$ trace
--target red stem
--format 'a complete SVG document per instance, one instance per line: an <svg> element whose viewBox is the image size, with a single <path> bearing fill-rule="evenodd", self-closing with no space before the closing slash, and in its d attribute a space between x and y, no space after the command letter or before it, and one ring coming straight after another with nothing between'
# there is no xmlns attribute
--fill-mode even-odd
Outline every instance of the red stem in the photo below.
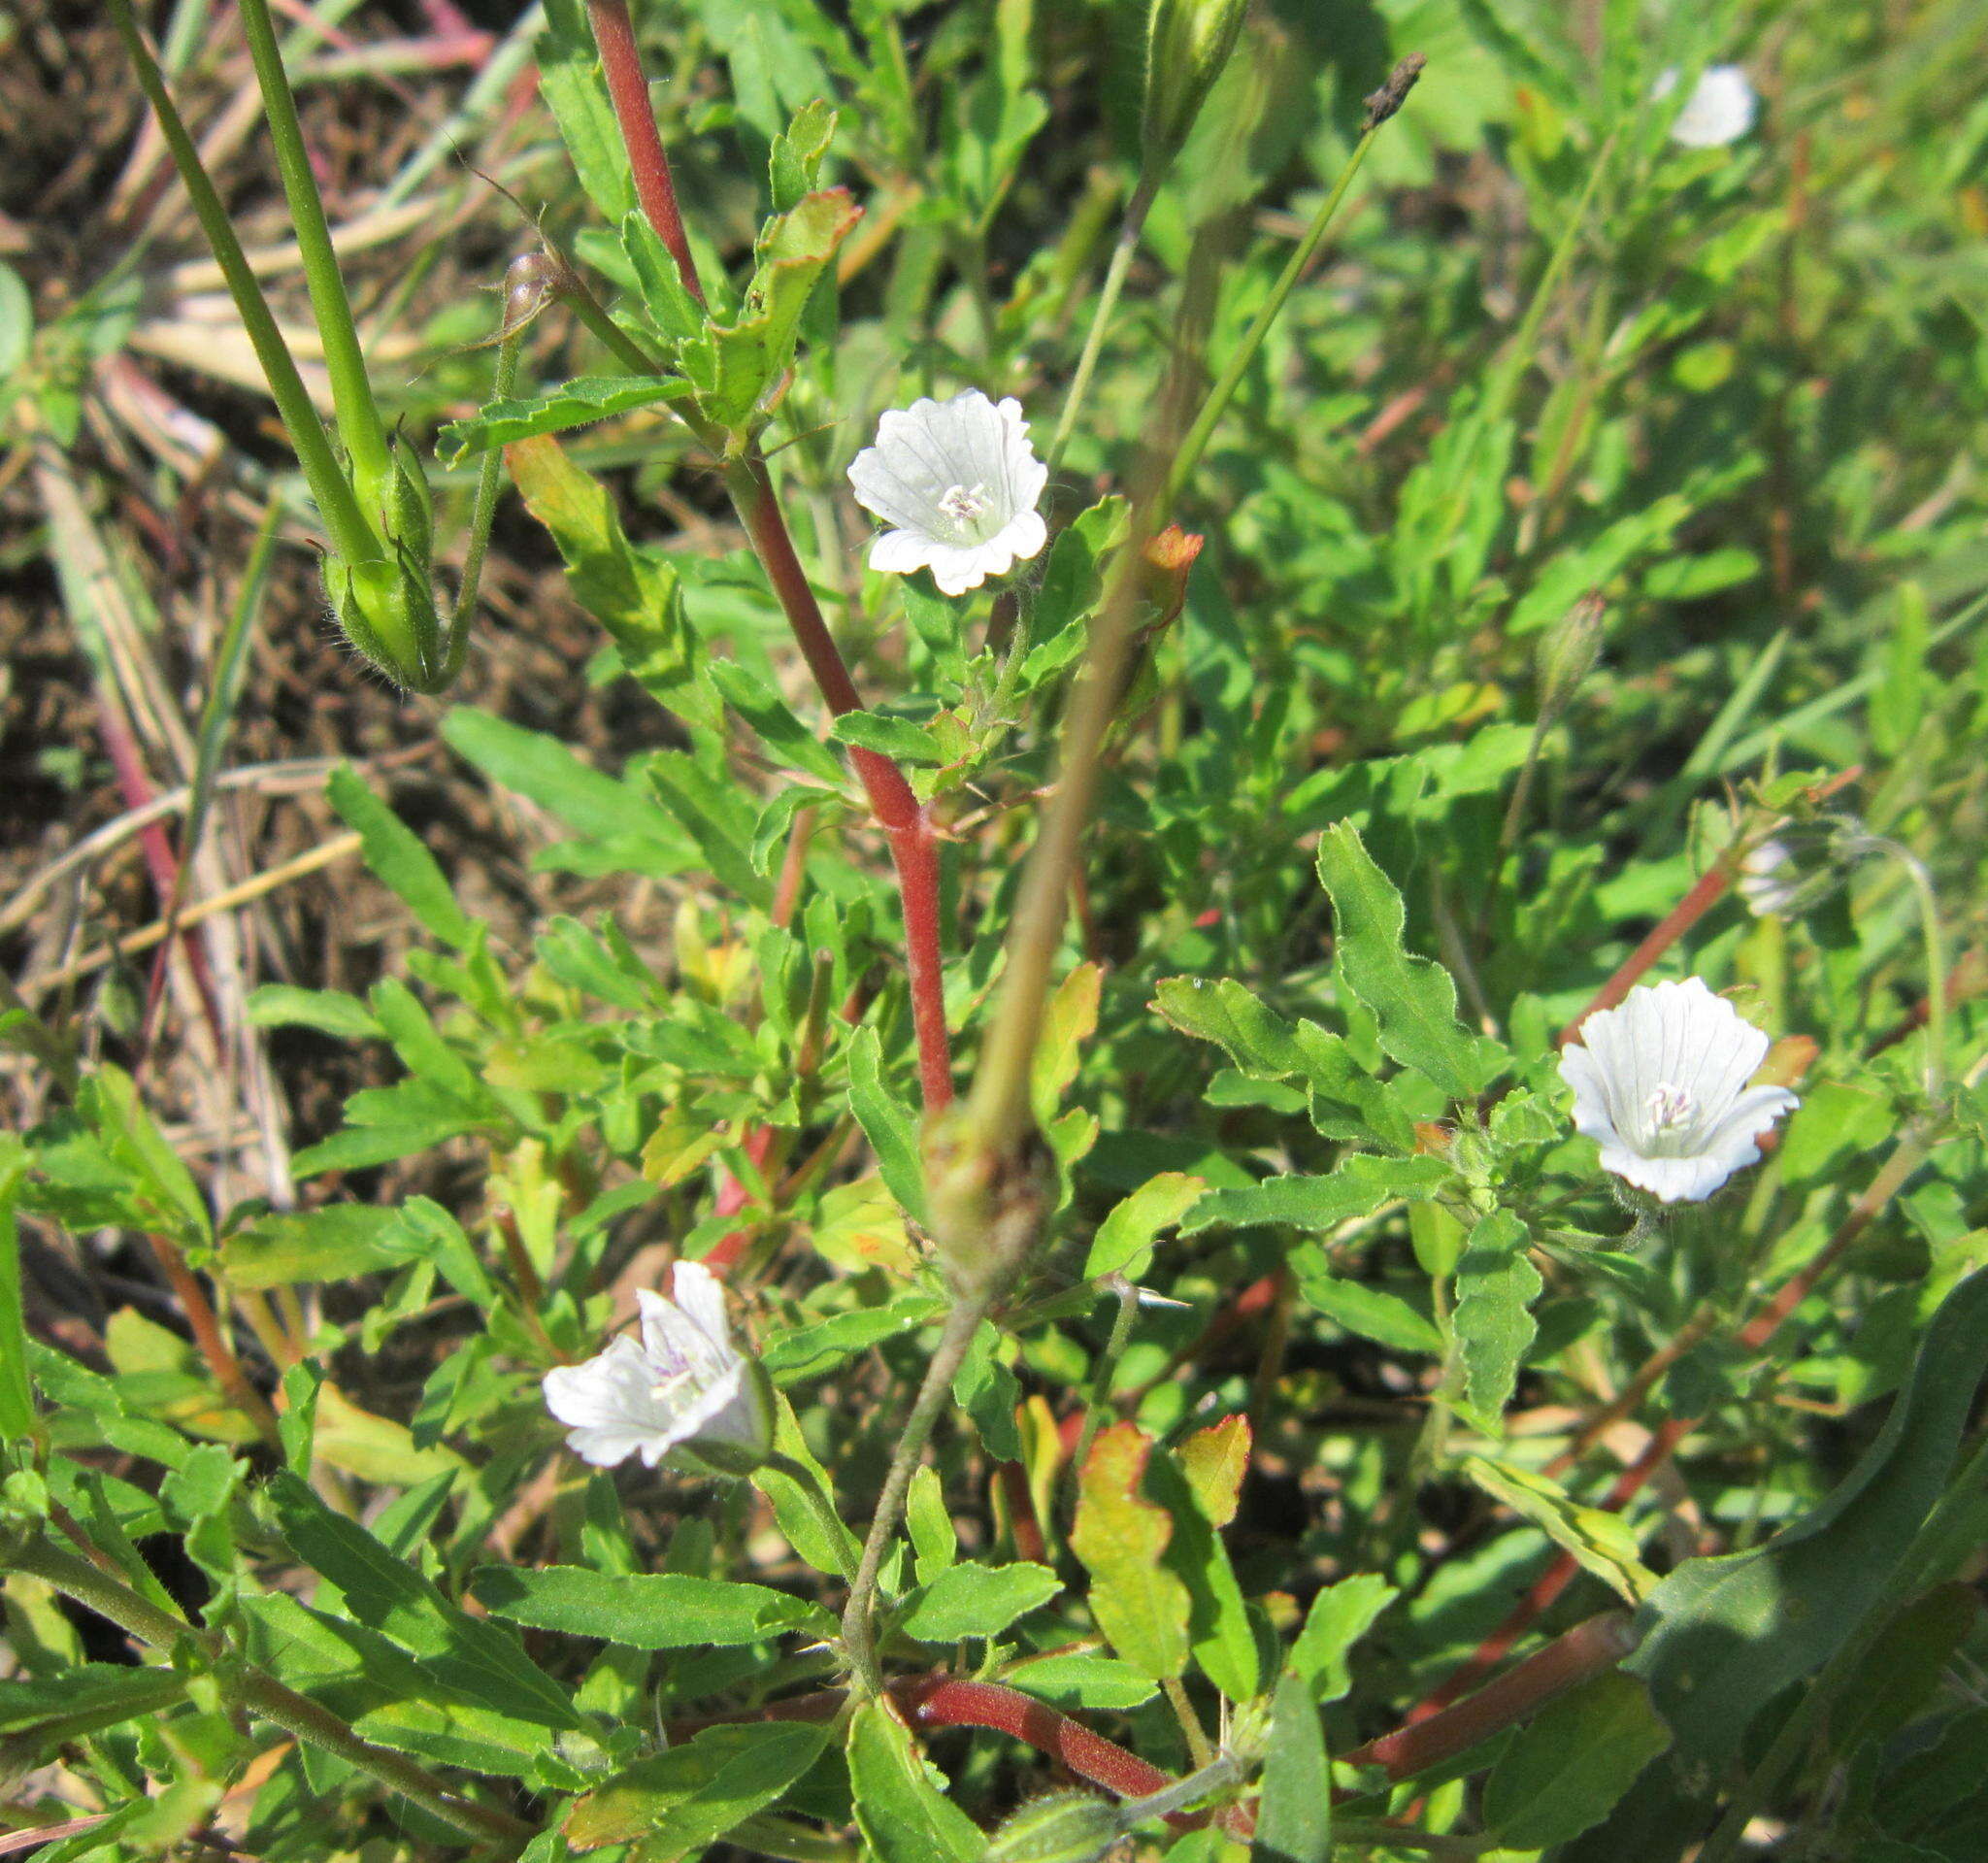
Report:
<svg viewBox="0 0 1988 1863"><path fill-rule="evenodd" d="M701 304L705 296L684 231L669 164L661 144L628 10L625 0L588 0L588 9L610 93L629 156L634 183L642 208L677 264L686 289Z"/></svg>
<svg viewBox="0 0 1988 1863"><path fill-rule="evenodd" d="M903 900L911 1006L923 1101L928 1115L947 1108L953 1098L949 1040L944 1023L938 861L931 821L899 768L886 756L854 747L848 753L874 813L886 835ZM824 701L836 715L862 709L861 700L795 550L765 462L754 450L726 471L726 486ZM660 142L625 0L588 0L589 15L642 208L678 265L684 286L702 303L703 294L681 222L667 156Z"/></svg>
<svg viewBox="0 0 1988 1863"><path fill-rule="evenodd" d="M1720 900L1739 873L1741 843L1733 843L1670 914L1654 928L1557 1038L1557 1046L1565 1047L1576 1039L1587 1017L1620 1004L1635 984L1680 937Z"/></svg>

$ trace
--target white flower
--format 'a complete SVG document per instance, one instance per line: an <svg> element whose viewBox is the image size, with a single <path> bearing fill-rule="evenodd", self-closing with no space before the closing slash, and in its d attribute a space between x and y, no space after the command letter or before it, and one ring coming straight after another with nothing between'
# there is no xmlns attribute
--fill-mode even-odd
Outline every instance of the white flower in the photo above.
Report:
<svg viewBox="0 0 1988 1863"><path fill-rule="evenodd" d="M1801 877L1791 870L1792 852L1782 841L1771 839L1757 846L1742 858L1737 889L1751 912L1757 916L1784 915L1801 890Z"/></svg>
<svg viewBox="0 0 1988 1863"><path fill-rule="evenodd" d="M568 1447L595 1467L614 1466L637 1452L651 1469L678 1446L715 1441L763 1449L771 1443L771 1419L758 1367L733 1348L719 1281L699 1262L678 1262L673 1273L674 1302L646 1289L639 1291L642 1340L619 1334L598 1356L575 1366L556 1368L542 1381L547 1407L568 1428Z"/></svg>
<svg viewBox="0 0 1988 1863"><path fill-rule="evenodd" d="M1671 125L1671 139L1684 148L1699 149L1722 147L1739 140L1751 129L1757 116L1758 96L1741 66L1724 64L1706 68ZM1675 91L1681 73L1674 67L1662 72L1651 89L1652 100L1660 100Z"/></svg>
<svg viewBox="0 0 1988 1863"><path fill-rule="evenodd" d="M1047 469L1032 452L1018 400L994 402L975 388L943 402L926 398L881 415L875 444L858 454L847 471L859 503L892 526L873 543L868 563L877 571L909 574L928 565L941 591L957 596L1043 549L1047 528L1036 506L1046 482Z"/></svg>
<svg viewBox="0 0 1988 1863"><path fill-rule="evenodd" d="M1800 1103L1796 1095L1779 1086L1746 1086L1768 1053L1770 1039L1697 978L1634 988L1621 1007L1593 1014L1580 1025L1581 1046L1570 1046L1561 1056L1560 1073L1574 1093L1574 1120L1578 1131L1600 1142L1602 1167L1668 1203L1705 1200L1738 1170L1759 1159L1758 1136Z"/></svg>

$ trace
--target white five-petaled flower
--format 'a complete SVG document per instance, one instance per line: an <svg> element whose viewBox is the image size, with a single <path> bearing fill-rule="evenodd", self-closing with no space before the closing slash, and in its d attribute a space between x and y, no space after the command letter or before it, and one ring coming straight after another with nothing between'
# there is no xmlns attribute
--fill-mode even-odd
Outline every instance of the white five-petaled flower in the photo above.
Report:
<svg viewBox="0 0 1988 1863"><path fill-rule="evenodd" d="M1600 1142L1602 1167L1667 1203L1703 1201L1738 1170L1759 1159L1758 1136L1800 1103L1796 1095L1780 1086L1747 1086L1769 1051L1769 1038L1697 978L1634 988L1620 1007L1591 1015L1580 1026L1580 1044L1563 1051L1559 1071L1574 1092L1576 1130Z"/></svg>
<svg viewBox="0 0 1988 1863"><path fill-rule="evenodd" d="M677 1447L716 1441L763 1450L771 1441L771 1418L758 1368L732 1345L720 1283L697 1262L678 1262L673 1273L674 1301L646 1289L639 1291L642 1341L622 1333L593 1359L548 1372L542 1382L547 1409L568 1430L568 1447L597 1467L611 1467L637 1453L651 1468Z"/></svg>
<svg viewBox="0 0 1988 1863"><path fill-rule="evenodd" d="M874 445L857 454L847 473L859 503L892 526L873 542L868 562L877 571L905 574L929 566L942 593L959 595L1039 552L1046 540L1046 524L1036 508L1046 482L1047 467L1033 454L1019 402L1010 397L997 404L976 388L943 401L922 397L907 409L882 414Z"/></svg>
<svg viewBox="0 0 1988 1863"><path fill-rule="evenodd" d="M1706 68L1671 124L1671 139L1684 148L1698 149L1722 147L1736 142L1753 127L1758 108L1758 96L1741 66L1722 63ZM1680 80L1680 72L1673 67L1661 73L1651 90L1652 99L1661 100L1673 92Z"/></svg>

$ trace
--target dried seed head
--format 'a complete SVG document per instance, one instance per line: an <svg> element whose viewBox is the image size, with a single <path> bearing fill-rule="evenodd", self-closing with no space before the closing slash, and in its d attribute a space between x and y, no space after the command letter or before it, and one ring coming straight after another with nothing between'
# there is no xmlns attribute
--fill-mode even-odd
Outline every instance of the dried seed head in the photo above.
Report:
<svg viewBox="0 0 1988 1863"><path fill-rule="evenodd" d="M1366 112L1364 129L1370 131L1383 123L1400 110L1427 63L1425 54L1409 53L1399 62L1383 84L1364 100Z"/></svg>
<svg viewBox="0 0 1988 1863"><path fill-rule="evenodd" d="M554 298L567 269L552 253L541 250L521 254L513 260L506 273L503 287L502 337L509 338L525 328Z"/></svg>

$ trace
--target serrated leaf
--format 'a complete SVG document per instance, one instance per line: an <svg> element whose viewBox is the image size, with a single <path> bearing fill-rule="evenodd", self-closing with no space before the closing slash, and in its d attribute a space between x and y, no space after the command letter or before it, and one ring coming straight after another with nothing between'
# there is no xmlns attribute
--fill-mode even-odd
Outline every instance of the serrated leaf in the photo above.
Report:
<svg viewBox="0 0 1988 1863"><path fill-rule="evenodd" d="M1180 1577L1190 1596L1189 1634L1192 1656L1227 1699L1239 1703L1254 1699L1260 1684L1259 1650L1240 1588L1221 1539L1196 1486L1187 1480L1176 1458L1163 1449L1152 1456L1144 1472L1146 1490L1171 1517L1174 1530L1162 1558ZM1227 1500L1216 1473L1207 1470L1217 1505ZM1237 1417L1242 1428L1245 1452L1247 1423Z"/></svg>
<svg viewBox="0 0 1988 1863"><path fill-rule="evenodd" d="M395 1211L366 1205L335 1204L315 1210L272 1213L259 1217L231 1234L222 1245L221 1256L228 1279L236 1286L253 1288L347 1279L397 1265L405 1256Z"/></svg>
<svg viewBox="0 0 1988 1863"><path fill-rule="evenodd" d="M1091 1576L1090 1607L1100 1629L1122 1659L1157 1680L1180 1676L1188 1658L1190 1599L1187 1587L1164 1560L1175 1530L1170 1514L1139 1492L1153 1448L1149 1440L1132 1422L1120 1422L1100 1432L1080 1472L1077 1507L1069 1544Z"/></svg>
<svg viewBox="0 0 1988 1863"><path fill-rule="evenodd" d="M830 727L835 741L878 753L898 762L936 767L947 761L947 753L931 731L911 720L870 711L853 711L837 715Z"/></svg>
<svg viewBox="0 0 1988 1863"><path fill-rule="evenodd" d="M1334 903L1337 962L1348 987L1375 1015L1380 1046L1391 1058L1421 1073L1458 1099L1479 1093L1507 1064L1499 1045L1466 1031L1457 1019L1455 981L1433 960L1408 954L1402 943L1407 915L1400 894L1369 855L1356 827L1342 819L1321 836L1317 858L1318 874Z"/></svg>
<svg viewBox="0 0 1988 1863"><path fill-rule="evenodd" d="M640 1650L748 1645L799 1630L818 1634L833 1627L821 1607L769 1587L675 1573L613 1575L583 1567L556 1566L536 1570L488 1566L478 1569L470 1586L475 1597L495 1614L531 1627L605 1639Z"/></svg>
<svg viewBox="0 0 1988 1863"><path fill-rule="evenodd" d="M1184 1235L1214 1227L1278 1223L1326 1234L1348 1220L1369 1214L1395 1200L1422 1201L1432 1198L1454 1182L1454 1173L1444 1161L1432 1156L1395 1158L1353 1153L1329 1176L1279 1176L1248 1188L1215 1189L1192 1208L1180 1226Z"/></svg>
<svg viewBox="0 0 1988 1863"><path fill-rule="evenodd" d="M746 720L779 760L832 786L841 786L846 775L840 760L796 715L773 690L736 661L720 659L711 663L711 679L725 701Z"/></svg>
<svg viewBox="0 0 1988 1863"><path fill-rule="evenodd" d="M914 1291L902 1294L882 1306L840 1314L782 1333L772 1339L762 1354L762 1363L771 1377L782 1385L822 1375L875 1346L933 1320L945 1311L946 1302L938 1295Z"/></svg>
<svg viewBox="0 0 1988 1863"><path fill-rule="evenodd" d="M490 449L590 424L619 415L688 398L690 385L679 378L663 376L616 376L574 379L547 395L492 402L471 416L444 424L438 433L438 456L444 466L455 467L468 457Z"/></svg>
<svg viewBox="0 0 1988 1863"><path fill-rule="evenodd" d="M1323 1248L1308 1243L1293 1250L1290 1257L1300 1294L1309 1306L1346 1331L1399 1352L1441 1355L1443 1340L1434 1321L1404 1299L1371 1283L1333 1274Z"/></svg>
<svg viewBox="0 0 1988 1863"><path fill-rule="evenodd" d="M1519 1369L1539 1331L1529 1308L1542 1290L1541 1279L1525 1253L1531 1237L1524 1222L1508 1211L1494 1211L1480 1216L1471 1231L1456 1268L1456 1301L1451 1319L1465 1370L1468 1401L1488 1423L1494 1423L1511 1398Z"/></svg>
<svg viewBox="0 0 1988 1863"><path fill-rule="evenodd" d="M771 202L776 213L784 213L795 207L816 184L824 157L832 141L839 115L829 104L818 98L804 104L793 117L787 129L773 139L770 161Z"/></svg>

